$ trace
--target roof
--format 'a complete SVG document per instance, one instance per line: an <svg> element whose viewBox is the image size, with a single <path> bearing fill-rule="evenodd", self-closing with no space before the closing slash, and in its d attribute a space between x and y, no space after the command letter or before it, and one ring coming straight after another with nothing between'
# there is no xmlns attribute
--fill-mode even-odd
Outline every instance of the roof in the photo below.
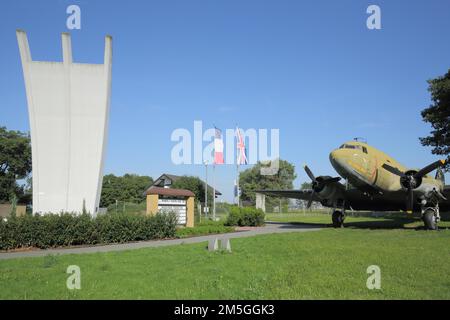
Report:
<svg viewBox="0 0 450 320"><path fill-rule="evenodd" d="M173 182L183 177L183 176L168 174L165 173L161 175L161 176L154 180L154 182L151 186L155 186L159 181L165 177L166 177L172 181ZM222 193L216 189L215 192L217 197L218 196L222 195ZM208 184L208 191L211 191L212 193L213 187ZM204 181L203 180L199 178L203 183L204 185Z"/></svg>
<svg viewBox="0 0 450 320"><path fill-rule="evenodd" d="M173 181L173 182L179 179L182 176L180 176L169 174L163 173L165 174L162 174L159 178L155 179L155 180L152 185L156 185L156 183L157 183L165 177L166 177Z"/></svg>
<svg viewBox="0 0 450 320"><path fill-rule="evenodd" d="M182 189L177 189L158 187L152 186L144 193L147 195L158 195L187 197L194 197L195 195L194 193L188 190Z"/></svg>
<svg viewBox="0 0 450 320"><path fill-rule="evenodd" d="M169 178L174 181L179 180L177 179L181 178L181 176L170 174L162 174L160 178L163 176L167 176Z"/></svg>

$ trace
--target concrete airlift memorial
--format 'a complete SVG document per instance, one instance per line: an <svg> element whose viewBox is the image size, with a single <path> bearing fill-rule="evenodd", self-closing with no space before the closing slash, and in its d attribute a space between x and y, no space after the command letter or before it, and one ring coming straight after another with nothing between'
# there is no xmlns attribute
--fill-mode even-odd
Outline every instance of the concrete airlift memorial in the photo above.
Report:
<svg viewBox="0 0 450 320"><path fill-rule="evenodd" d="M71 35L62 33L62 62L33 61L29 48L27 34L19 29L16 33L20 52L25 83L29 114L32 150L33 194L33 213L83 212L84 210L96 216L98 211L103 174L103 167L108 127L109 110L111 89L112 50L112 37L105 36L104 64L84 64L72 62Z"/></svg>

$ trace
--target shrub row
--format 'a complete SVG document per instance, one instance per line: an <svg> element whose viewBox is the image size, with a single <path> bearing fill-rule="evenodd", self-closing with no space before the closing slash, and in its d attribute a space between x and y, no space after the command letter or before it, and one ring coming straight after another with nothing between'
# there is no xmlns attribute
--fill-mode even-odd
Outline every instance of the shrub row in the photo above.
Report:
<svg viewBox="0 0 450 320"><path fill-rule="evenodd" d="M230 212L224 225L233 226L260 226L264 225L265 214L262 210L250 207L241 207L234 206L230 208Z"/></svg>
<svg viewBox="0 0 450 320"><path fill-rule="evenodd" d="M134 214L115 213L101 214L94 218L87 214L78 215L70 213L60 214L14 216L6 221L0 221L0 250L7 250L25 247L47 248L64 246L104 244L167 238L175 238L177 221L176 215L172 213L168 214L159 213L153 216L149 216Z"/></svg>

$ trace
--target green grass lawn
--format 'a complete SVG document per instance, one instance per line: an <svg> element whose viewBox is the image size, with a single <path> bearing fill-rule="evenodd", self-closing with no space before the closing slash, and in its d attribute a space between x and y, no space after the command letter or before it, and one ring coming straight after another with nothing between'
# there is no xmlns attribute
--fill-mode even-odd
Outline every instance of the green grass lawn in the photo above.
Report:
<svg viewBox="0 0 450 320"><path fill-rule="evenodd" d="M423 223L419 216L410 216L405 213L382 213L377 217L371 216L371 213L356 213L353 215L349 212L345 219L344 226L348 228L361 228L365 229L388 228L395 228L418 229L423 228ZM315 211L303 213L270 213L266 214L266 221L270 221L291 223L312 224L316 224L323 227L331 227L331 215L322 211L314 212ZM450 217L448 213L444 213L440 215L442 219L439 223L439 228L450 228Z"/></svg>
<svg viewBox="0 0 450 320"><path fill-rule="evenodd" d="M29 258L0 261L0 299L114 299L118 298L129 299L440 299L450 299L450 230L436 232L392 227L388 222L383 229L369 229L354 227L343 229L327 228L321 231L268 235L232 240L232 253L219 252L211 253L206 250L206 244L181 245L169 247L140 249L132 251L77 255L50 256L39 258ZM69 265L78 265L81 269L81 291L69 291L66 287L66 270ZM381 267L382 289L374 291L366 289L367 269L371 264Z"/></svg>

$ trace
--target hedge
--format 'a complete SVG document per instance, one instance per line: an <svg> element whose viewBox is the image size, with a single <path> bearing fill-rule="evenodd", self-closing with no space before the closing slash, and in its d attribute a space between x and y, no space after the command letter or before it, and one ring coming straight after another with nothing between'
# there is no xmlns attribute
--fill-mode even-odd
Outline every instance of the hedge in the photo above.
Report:
<svg viewBox="0 0 450 320"><path fill-rule="evenodd" d="M264 225L265 216L264 212L260 209L249 207L242 207L232 206L226 221L224 225L233 226L260 226Z"/></svg>
<svg viewBox="0 0 450 320"><path fill-rule="evenodd" d="M47 248L66 246L104 244L167 238L174 238L176 234L177 217L172 213L159 213L153 216L134 214L115 213L101 214L94 218L87 214L78 215L70 213L60 213L62 214L30 215L15 217L0 221L0 250L7 250L26 247Z"/></svg>

